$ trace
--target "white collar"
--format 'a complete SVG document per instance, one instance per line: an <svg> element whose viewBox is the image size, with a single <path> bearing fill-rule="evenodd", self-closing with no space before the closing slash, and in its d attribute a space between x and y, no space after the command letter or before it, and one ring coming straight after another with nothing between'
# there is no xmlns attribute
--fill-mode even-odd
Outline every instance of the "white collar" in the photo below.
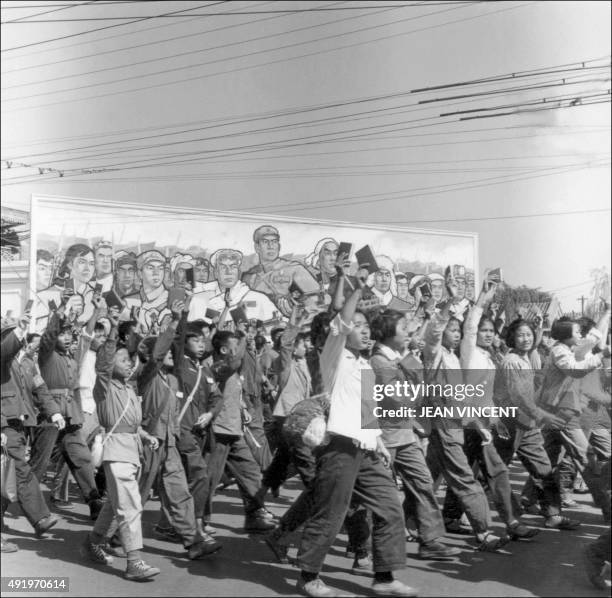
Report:
<svg viewBox="0 0 612 598"><path fill-rule="evenodd" d="M393 298L393 296L390 290L384 293L381 292L374 287L370 287L375 296L379 298L380 299L380 303L384 305L388 305L391 301Z"/></svg>
<svg viewBox="0 0 612 598"><path fill-rule="evenodd" d="M379 342L378 347L380 353L389 360L391 361L402 360L402 355L398 352L386 345Z"/></svg>

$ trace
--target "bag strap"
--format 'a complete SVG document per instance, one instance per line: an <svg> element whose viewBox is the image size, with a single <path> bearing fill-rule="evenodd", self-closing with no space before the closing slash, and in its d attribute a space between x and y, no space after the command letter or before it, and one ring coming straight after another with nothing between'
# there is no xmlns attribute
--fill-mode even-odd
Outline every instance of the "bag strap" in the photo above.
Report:
<svg viewBox="0 0 612 598"><path fill-rule="evenodd" d="M102 442L102 445L104 445L108 439L114 432L117 427L126 414L130 404L130 400L129 395L125 405L125 406L121 415L119 418L112 427L105 437Z"/></svg>
<svg viewBox="0 0 612 598"><path fill-rule="evenodd" d="M198 371L196 381L193 388L181 410L179 414L178 419L179 425L183 418L188 407L193 400L196 392L199 386L202 374L203 366L199 364Z"/></svg>

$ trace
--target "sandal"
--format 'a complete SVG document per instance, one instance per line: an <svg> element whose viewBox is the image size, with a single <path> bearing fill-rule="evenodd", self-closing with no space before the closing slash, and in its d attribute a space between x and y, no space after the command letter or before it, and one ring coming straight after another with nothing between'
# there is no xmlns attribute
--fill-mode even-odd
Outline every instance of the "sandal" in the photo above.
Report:
<svg viewBox="0 0 612 598"><path fill-rule="evenodd" d="M486 532L480 544L476 549L477 551L486 552L494 552L506 545L510 540L509 536L497 537L494 533L490 532Z"/></svg>

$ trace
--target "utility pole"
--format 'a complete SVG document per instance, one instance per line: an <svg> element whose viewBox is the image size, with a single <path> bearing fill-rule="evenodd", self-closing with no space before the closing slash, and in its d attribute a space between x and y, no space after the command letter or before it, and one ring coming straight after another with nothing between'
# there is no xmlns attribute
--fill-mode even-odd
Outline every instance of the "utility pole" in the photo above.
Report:
<svg viewBox="0 0 612 598"><path fill-rule="evenodd" d="M584 309L585 301L587 301L587 296L586 298L583 294L581 297L577 299L577 300L581 302L581 315L584 316Z"/></svg>

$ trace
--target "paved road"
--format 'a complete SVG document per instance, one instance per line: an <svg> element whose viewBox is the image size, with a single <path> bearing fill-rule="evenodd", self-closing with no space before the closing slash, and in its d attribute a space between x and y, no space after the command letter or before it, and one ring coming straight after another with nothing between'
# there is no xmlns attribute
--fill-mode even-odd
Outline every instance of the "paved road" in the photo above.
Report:
<svg viewBox="0 0 612 598"><path fill-rule="evenodd" d="M240 498L234 486L219 496L215 525L224 550L208 559L193 562L186 559L181 546L154 539L153 530L159 506L155 500L147 504L143 520L146 560L161 569L162 573L151 582L140 584L122 579L125 561L117 558L111 567L100 568L85 561L79 554L79 547L91 526L84 504L63 513L64 519L46 540L37 540L23 516L6 518L10 531L6 537L20 546L20 552L2 556L2 576L66 576L70 578L70 594L49 594L61 596L108 596L121 595L142 596L294 596L298 570L292 566L276 564L262 538L241 533L242 518ZM420 589L420 596L603 596L610 594L593 589L585 580L581 563L581 548L604 531L601 517L590 505L586 496L578 496L582 509L568 513L582 521L582 528L573 532L543 530L532 543L511 543L504 554L486 554L475 552L465 537L449 536L449 542L464 549L457 560L449 563L427 562L416 559L416 544L407 543L408 567L397 575L403 581ZM347 536L340 535L326 561L322 576L327 582L348 595L367 596L370 580L350 574L351 562L343 556ZM280 499L268 505L275 514L281 515L300 490L299 482L291 481L283 491ZM525 476L514 469L513 482L519 487ZM534 525L543 522L540 517L527 517Z"/></svg>

